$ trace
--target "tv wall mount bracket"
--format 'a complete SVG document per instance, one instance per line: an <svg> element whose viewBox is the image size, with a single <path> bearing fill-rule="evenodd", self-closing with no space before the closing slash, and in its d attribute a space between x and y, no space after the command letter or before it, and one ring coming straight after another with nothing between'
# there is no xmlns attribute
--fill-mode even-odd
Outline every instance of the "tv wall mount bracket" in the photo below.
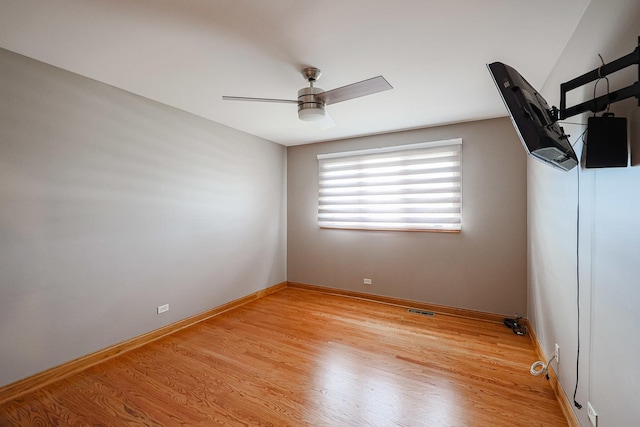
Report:
<svg viewBox="0 0 640 427"><path fill-rule="evenodd" d="M611 104L632 97L638 98L638 104L640 107L640 37L638 37L638 45L634 51L629 54L624 56L562 84L560 87L561 94L559 111L556 107L552 108L551 114L555 121L562 120L587 111L595 113L603 111ZM570 107L566 107L566 94L572 90L616 72L632 65L638 65L638 80L633 84L626 87L578 104Z"/></svg>

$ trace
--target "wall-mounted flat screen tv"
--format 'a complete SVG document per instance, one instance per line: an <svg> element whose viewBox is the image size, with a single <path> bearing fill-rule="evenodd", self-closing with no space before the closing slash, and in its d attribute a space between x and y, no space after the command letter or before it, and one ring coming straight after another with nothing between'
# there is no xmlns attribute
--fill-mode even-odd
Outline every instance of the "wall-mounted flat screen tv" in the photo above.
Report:
<svg viewBox="0 0 640 427"><path fill-rule="evenodd" d="M527 153L549 165L562 170L569 171L578 164L578 159L563 130L552 116L552 112L544 98L513 68L500 62L495 62L488 65L489 70L506 106L516 130Z"/></svg>

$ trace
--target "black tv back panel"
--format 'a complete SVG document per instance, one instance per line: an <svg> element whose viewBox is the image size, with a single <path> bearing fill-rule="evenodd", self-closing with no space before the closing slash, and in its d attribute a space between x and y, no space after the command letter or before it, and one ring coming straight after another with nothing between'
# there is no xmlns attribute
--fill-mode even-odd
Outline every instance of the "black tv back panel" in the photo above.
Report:
<svg viewBox="0 0 640 427"><path fill-rule="evenodd" d="M509 113L517 133L527 153L549 165L568 172L578 164L577 157L563 130L552 115L552 110L539 92L530 84L513 68L500 62L488 63L488 68Z"/></svg>

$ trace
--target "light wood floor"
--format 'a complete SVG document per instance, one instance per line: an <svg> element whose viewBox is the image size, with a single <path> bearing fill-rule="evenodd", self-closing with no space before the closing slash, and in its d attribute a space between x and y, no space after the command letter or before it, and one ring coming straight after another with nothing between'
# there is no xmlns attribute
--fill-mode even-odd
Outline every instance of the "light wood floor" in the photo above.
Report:
<svg viewBox="0 0 640 427"><path fill-rule="evenodd" d="M0 406L0 425L92 425L209 426L213 425L334 426L567 426L548 381L529 374L529 367L537 358L528 336L517 336L502 324L438 315L431 317L408 313L405 308L299 289L288 288L120 356Z"/></svg>

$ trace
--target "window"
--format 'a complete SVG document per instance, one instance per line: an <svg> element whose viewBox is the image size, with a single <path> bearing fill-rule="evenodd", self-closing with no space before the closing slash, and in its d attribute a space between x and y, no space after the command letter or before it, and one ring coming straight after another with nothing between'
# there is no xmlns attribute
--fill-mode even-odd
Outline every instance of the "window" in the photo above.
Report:
<svg viewBox="0 0 640 427"><path fill-rule="evenodd" d="M326 228L364 229L372 230L459 231L461 227L461 139L448 140L391 147L318 155L319 171L319 187L318 226Z"/></svg>

